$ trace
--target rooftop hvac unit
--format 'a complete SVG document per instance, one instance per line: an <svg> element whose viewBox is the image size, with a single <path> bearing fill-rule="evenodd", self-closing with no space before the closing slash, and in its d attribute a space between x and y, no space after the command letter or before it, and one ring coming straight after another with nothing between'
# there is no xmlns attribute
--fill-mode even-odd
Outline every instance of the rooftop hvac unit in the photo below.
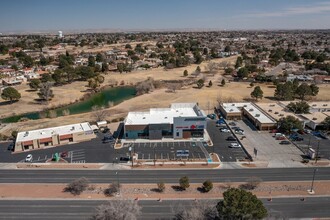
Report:
<svg viewBox="0 0 330 220"><path fill-rule="evenodd" d="M275 114L279 114L279 112L275 112Z"/></svg>
<svg viewBox="0 0 330 220"><path fill-rule="evenodd" d="M312 118L312 120L317 120L317 118Z"/></svg>
<svg viewBox="0 0 330 220"><path fill-rule="evenodd" d="M242 107L247 107L247 105L245 105Z"/></svg>
<svg viewBox="0 0 330 220"><path fill-rule="evenodd" d="M275 104L271 104L270 107L275 107Z"/></svg>
<svg viewBox="0 0 330 220"><path fill-rule="evenodd" d="M284 114L279 114L279 116L284 116Z"/></svg>
<svg viewBox="0 0 330 220"><path fill-rule="evenodd" d="M268 112L272 112L272 109L269 109Z"/></svg>
<svg viewBox="0 0 330 220"><path fill-rule="evenodd" d="M256 114L255 117L260 117L260 114Z"/></svg>
<svg viewBox="0 0 330 220"><path fill-rule="evenodd" d="M314 104L311 106L315 106L314 107L318 105Z"/></svg>
<svg viewBox="0 0 330 220"><path fill-rule="evenodd" d="M327 106L327 104L323 104L323 106Z"/></svg>
<svg viewBox="0 0 330 220"><path fill-rule="evenodd" d="M232 105L233 106L235 106L234 102Z"/></svg>
<svg viewBox="0 0 330 220"><path fill-rule="evenodd" d="M254 109L249 109L250 112L254 111L252 110Z"/></svg>

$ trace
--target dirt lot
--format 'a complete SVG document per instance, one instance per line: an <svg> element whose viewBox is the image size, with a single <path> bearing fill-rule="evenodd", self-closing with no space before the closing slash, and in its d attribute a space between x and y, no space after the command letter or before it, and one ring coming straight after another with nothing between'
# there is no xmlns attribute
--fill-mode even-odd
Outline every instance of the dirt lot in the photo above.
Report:
<svg viewBox="0 0 330 220"><path fill-rule="evenodd" d="M158 193L156 184L122 184L121 191L121 197L129 199L149 199L182 198L222 198L222 193L230 187L238 187L245 183L214 183L213 189L208 193L203 193L200 188L202 184L190 184L190 187L184 191L178 190L178 186L174 184L165 184L166 188L164 193ZM97 199L107 198L103 193L104 189L109 185L103 184L96 184L92 187L78 196L74 196L67 192L62 192L66 184L0 184L0 194L1 198L38 198L42 199L46 198L50 199L61 198ZM310 189L310 182L262 182L258 187L250 191L260 197L264 197L268 198L272 197L291 196L304 197L309 196L307 190ZM314 186L315 191L315 195L330 195L329 182L325 181L321 182L317 181Z"/></svg>

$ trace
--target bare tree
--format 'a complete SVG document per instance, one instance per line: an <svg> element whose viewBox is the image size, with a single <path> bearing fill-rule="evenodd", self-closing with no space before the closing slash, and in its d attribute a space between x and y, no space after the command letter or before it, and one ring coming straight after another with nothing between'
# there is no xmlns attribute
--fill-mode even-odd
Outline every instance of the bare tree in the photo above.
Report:
<svg viewBox="0 0 330 220"><path fill-rule="evenodd" d="M101 121L105 120L108 116L109 115L107 110L103 107L97 106L93 106L92 109L93 112L92 113L93 118L97 121Z"/></svg>
<svg viewBox="0 0 330 220"><path fill-rule="evenodd" d="M218 215L217 208L216 210L215 204L213 204L209 201L198 201L192 204L190 209L187 209L187 207L178 207L179 211L176 211L176 219L179 220L207 220L216 219Z"/></svg>
<svg viewBox="0 0 330 220"><path fill-rule="evenodd" d="M259 186L262 181L262 179L258 177L251 177L249 178L248 178L246 183L241 185L240 184L240 188L242 188L246 190L253 190Z"/></svg>
<svg viewBox="0 0 330 220"><path fill-rule="evenodd" d="M111 184L104 190L104 194L107 196L112 196L116 194L119 194L121 185L119 183L115 182Z"/></svg>
<svg viewBox="0 0 330 220"><path fill-rule="evenodd" d="M41 84L38 95L42 100L46 101L46 103L54 97L53 90L51 89L52 85L52 83L47 82L42 84Z"/></svg>
<svg viewBox="0 0 330 220"><path fill-rule="evenodd" d="M137 203L136 201L124 200L114 200L109 202L101 205L96 208L96 213L90 218L93 220L114 220L118 219L123 220L136 220L138 216L141 212L141 208Z"/></svg>
<svg viewBox="0 0 330 220"><path fill-rule="evenodd" d="M210 62L206 65L208 66L205 66L206 71L213 75L213 77L216 72L218 67L218 64L214 62Z"/></svg>
<svg viewBox="0 0 330 220"><path fill-rule="evenodd" d="M88 188L89 184L89 182L85 177L81 177L81 178L73 180L72 182L67 185L64 189L65 192L69 192L73 194L74 195L79 195Z"/></svg>

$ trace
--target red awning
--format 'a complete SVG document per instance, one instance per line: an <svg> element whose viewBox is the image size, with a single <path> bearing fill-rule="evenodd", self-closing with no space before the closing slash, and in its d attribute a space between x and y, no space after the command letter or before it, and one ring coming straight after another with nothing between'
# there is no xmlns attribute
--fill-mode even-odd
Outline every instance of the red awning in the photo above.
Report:
<svg viewBox="0 0 330 220"><path fill-rule="evenodd" d="M60 140L63 140L68 139L73 137L73 135L71 134L65 134L67 135L62 135L60 136Z"/></svg>
<svg viewBox="0 0 330 220"><path fill-rule="evenodd" d="M52 142L52 138L50 137L48 138L44 138L39 140L39 143L43 143Z"/></svg>

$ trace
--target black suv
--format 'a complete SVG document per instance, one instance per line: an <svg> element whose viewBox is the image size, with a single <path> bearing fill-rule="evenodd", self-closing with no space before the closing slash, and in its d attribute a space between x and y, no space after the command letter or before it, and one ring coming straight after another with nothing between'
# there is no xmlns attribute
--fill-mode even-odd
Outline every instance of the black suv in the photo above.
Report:
<svg viewBox="0 0 330 220"><path fill-rule="evenodd" d="M225 139L228 141L236 141L236 138L232 136L230 136Z"/></svg>

